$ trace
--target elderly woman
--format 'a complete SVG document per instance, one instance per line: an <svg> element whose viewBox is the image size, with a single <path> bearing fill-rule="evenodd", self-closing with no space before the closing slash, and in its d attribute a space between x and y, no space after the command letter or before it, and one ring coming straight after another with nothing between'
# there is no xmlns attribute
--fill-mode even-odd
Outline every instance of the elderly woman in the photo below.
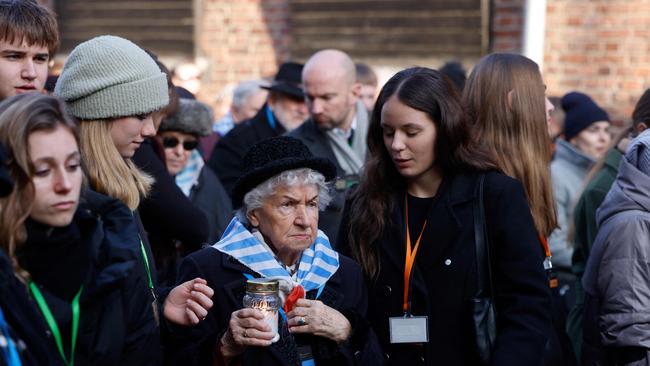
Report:
<svg viewBox="0 0 650 366"><path fill-rule="evenodd" d="M209 233L208 242L212 244L218 240L227 226L230 218L232 209L228 194L210 167L206 166L199 154L198 159L191 159L198 146L200 137L208 136L212 131L212 112L209 106L196 100L186 99L180 99L178 110L175 114L162 120L157 137L164 149L166 166L169 174L176 177L176 183L190 200L205 213L208 219ZM186 173L181 181L178 175L182 170Z"/></svg>
<svg viewBox="0 0 650 366"><path fill-rule="evenodd" d="M252 147L244 157L244 171L233 189L233 206L239 210L219 242L185 258L181 265L179 281L201 275L216 292L217 301L204 322L176 342L182 349L174 353L185 363L205 365L237 363L262 365L291 365L310 364L321 365L380 364L382 359L371 360L380 354L375 337L365 321L367 295L360 266L333 250L327 238L317 227L319 212L331 200L325 182L335 177L335 168L329 160L313 157L306 146L296 139L284 136L265 140ZM263 319L263 315L259 310L242 307L247 278L276 278L280 284L280 297L283 304L278 326L279 339Z"/></svg>

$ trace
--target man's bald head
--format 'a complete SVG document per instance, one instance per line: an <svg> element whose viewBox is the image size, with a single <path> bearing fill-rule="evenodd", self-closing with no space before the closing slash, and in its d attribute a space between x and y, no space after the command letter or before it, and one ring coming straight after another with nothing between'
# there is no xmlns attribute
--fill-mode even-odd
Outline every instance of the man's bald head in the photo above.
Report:
<svg viewBox="0 0 650 366"><path fill-rule="evenodd" d="M348 55L340 50L326 49L317 52L309 58L302 71L302 79L306 102L311 116L321 129L327 129L336 128L349 129L356 110L355 106L359 95L360 86L356 81L356 73L354 63Z"/></svg>
<svg viewBox="0 0 650 366"><path fill-rule="evenodd" d="M355 65L351 58L345 53L339 50L333 49L325 49L317 52L310 57L303 69L303 79L309 74L314 72L321 73L329 73L333 76L342 77L351 85L356 81L356 72Z"/></svg>

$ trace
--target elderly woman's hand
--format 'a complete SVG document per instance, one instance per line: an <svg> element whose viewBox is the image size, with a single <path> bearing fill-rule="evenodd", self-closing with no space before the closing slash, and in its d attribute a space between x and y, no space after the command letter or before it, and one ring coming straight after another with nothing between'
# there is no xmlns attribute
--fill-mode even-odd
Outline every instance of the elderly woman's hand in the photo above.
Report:
<svg viewBox="0 0 650 366"><path fill-rule="evenodd" d="M351 333L351 324L343 314L317 300L301 299L297 301L293 310L287 314L289 330L293 333L308 333L328 338L340 344L347 340Z"/></svg>
<svg viewBox="0 0 650 366"><path fill-rule="evenodd" d="M241 354L246 346L268 346L272 344L272 340L275 336L270 327L264 320L264 316L262 312L256 309L245 308L236 311L231 314L228 329L221 339L221 352L224 357L232 357Z"/></svg>

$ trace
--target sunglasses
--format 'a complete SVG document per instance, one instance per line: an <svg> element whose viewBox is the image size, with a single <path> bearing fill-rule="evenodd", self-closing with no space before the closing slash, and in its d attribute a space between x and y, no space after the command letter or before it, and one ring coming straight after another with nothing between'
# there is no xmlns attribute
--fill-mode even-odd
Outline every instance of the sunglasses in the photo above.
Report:
<svg viewBox="0 0 650 366"><path fill-rule="evenodd" d="M175 148L180 142L178 138L174 137L164 137L162 143L165 148ZM182 142L183 149L187 151L190 151L198 147L199 142L197 141L199 140L186 140Z"/></svg>

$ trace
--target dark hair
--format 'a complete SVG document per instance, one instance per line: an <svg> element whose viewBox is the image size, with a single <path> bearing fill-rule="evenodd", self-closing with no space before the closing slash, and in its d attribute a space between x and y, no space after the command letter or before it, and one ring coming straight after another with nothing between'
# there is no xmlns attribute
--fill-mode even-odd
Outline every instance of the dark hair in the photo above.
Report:
<svg viewBox="0 0 650 366"><path fill-rule="evenodd" d="M372 245L380 236L387 223L388 214L393 208L391 193L405 188L405 180L396 169L383 141L383 130L381 124L381 114L383 106L392 96L396 96L403 104L427 114L436 128L436 140L434 148L435 163L443 175L452 175L465 171L495 169L496 165L487 151L474 142L460 98L454 86L438 71L427 68L413 67L399 72L390 79L381 90L371 118L367 139L368 145L368 155L359 187L355 194L351 210L350 229L348 236L353 255L361 264L367 276L371 278L375 277L379 269L376 249Z"/></svg>
<svg viewBox="0 0 650 366"><path fill-rule="evenodd" d="M440 72L450 79L457 89L459 93L462 93L467 78L466 71L460 62L456 61L447 61L439 70Z"/></svg>
<svg viewBox="0 0 650 366"><path fill-rule="evenodd" d="M51 10L34 0L0 0L0 39L9 43L22 40L29 45L47 46L50 58L53 57L59 45L59 36L57 22L55 16Z"/></svg>
<svg viewBox="0 0 650 366"><path fill-rule="evenodd" d="M365 85L377 86L378 82L377 76L371 67L363 63L356 63L355 66L356 75L356 79L360 84Z"/></svg>
<svg viewBox="0 0 650 366"><path fill-rule="evenodd" d="M633 128L636 130L637 125L643 122L650 128L650 89L647 89L643 94L638 101L632 114L632 120Z"/></svg>
<svg viewBox="0 0 650 366"><path fill-rule="evenodd" d="M172 81L172 75L170 71L162 61L161 62L156 54L149 50L145 49L145 52L154 60L161 71L166 75L167 83L168 90L169 100L168 104L157 112L166 116L170 116L176 114L178 110L179 106L179 95L177 89Z"/></svg>

